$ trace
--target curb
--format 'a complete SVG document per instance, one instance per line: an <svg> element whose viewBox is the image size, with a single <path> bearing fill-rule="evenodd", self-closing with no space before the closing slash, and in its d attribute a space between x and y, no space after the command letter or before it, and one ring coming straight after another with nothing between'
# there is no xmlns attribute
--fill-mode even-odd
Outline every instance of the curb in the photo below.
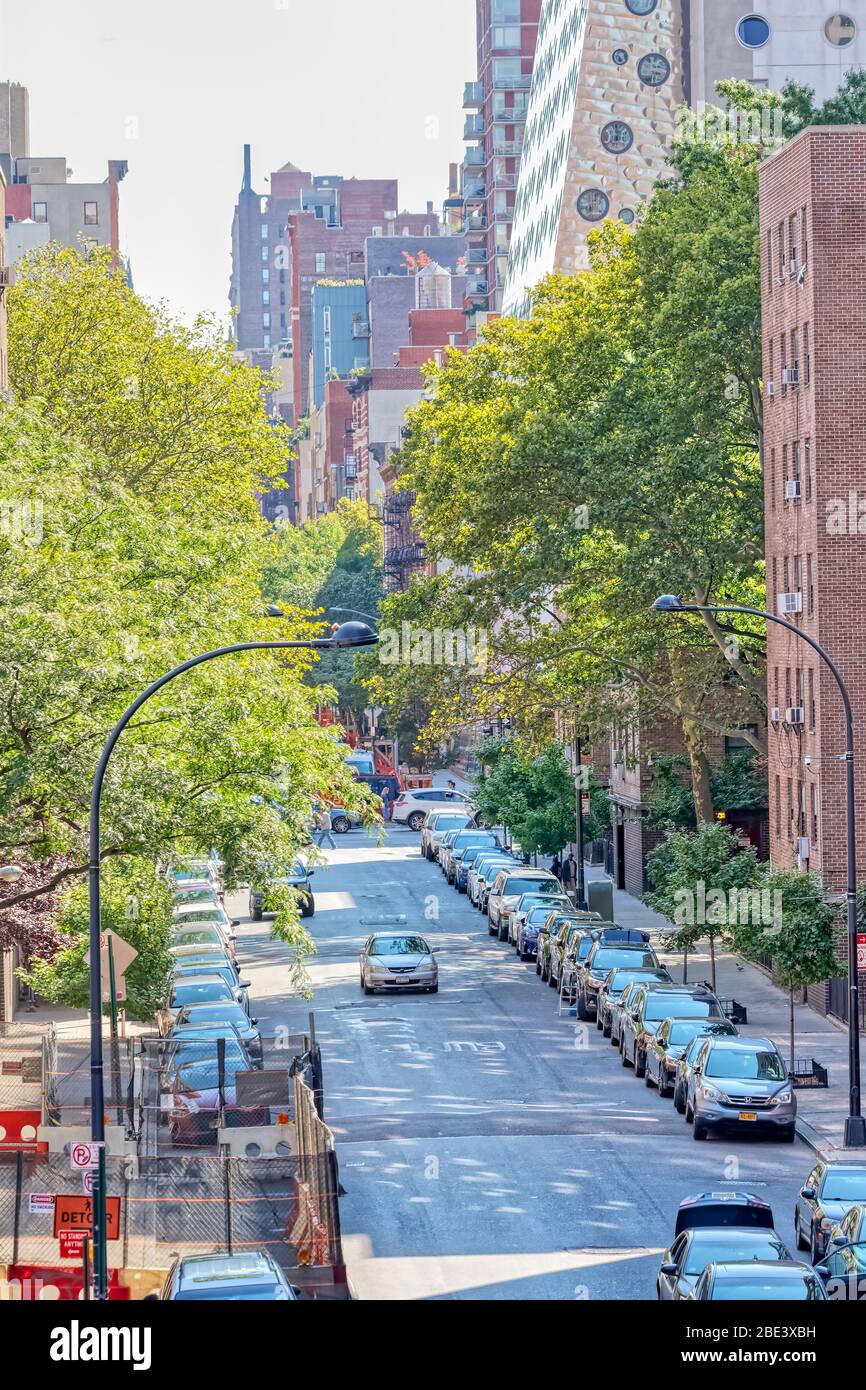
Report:
<svg viewBox="0 0 866 1390"><path fill-rule="evenodd" d="M837 1146L818 1131L809 1121L798 1118L795 1126L797 1135L820 1157L826 1160L831 1160L841 1155L856 1151L847 1149L843 1146Z"/></svg>

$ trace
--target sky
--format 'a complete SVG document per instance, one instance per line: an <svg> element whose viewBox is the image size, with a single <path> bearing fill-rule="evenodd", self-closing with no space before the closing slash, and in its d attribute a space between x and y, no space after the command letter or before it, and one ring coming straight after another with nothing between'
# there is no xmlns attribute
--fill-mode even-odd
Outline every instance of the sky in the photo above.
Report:
<svg viewBox="0 0 866 1390"><path fill-rule="evenodd" d="M103 0L0 0L0 79L18 81L29 88L32 155L65 155L77 181L106 178L108 158L127 159L130 171L121 187L121 244L132 265L135 287L145 298L165 299L176 314L188 321L199 311L227 314L232 212L242 177L243 144L252 145L253 187L265 194L268 174L288 161L316 173L399 178L401 210L421 211L429 198L439 212L447 190L448 164L462 157L462 84L475 76L475 0L440 0L430 8L404 0Z"/></svg>

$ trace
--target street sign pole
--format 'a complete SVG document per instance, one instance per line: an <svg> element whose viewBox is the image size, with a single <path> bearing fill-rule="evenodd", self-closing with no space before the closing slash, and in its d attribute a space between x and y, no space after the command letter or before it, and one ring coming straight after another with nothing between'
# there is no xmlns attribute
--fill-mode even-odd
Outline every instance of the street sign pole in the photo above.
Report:
<svg viewBox="0 0 866 1390"><path fill-rule="evenodd" d="M114 1099L117 1111L117 1122L122 1125L123 1121L118 1032L118 1017L113 934L108 932L107 943L110 1002L111 1057L112 1061Z"/></svg>

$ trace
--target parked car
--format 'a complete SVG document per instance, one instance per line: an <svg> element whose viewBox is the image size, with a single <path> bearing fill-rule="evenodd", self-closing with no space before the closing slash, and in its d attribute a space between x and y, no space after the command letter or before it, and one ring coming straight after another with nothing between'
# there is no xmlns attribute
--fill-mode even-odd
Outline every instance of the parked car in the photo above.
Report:
<svg viewBox="0 0 866 1390"><path fill-rule="evenodd" d="M576 1000L578 1017L585 1021L596 1016L598 994L610 969L618 966L655 969L660 963L654 951L644 942L607 942L599 937L578 973L576 981Z"/></svg>
<svg viewBox="0 0 866 1390"><path fill-rule="evenodd" d="M221 1077L217 1058L182 1063L172 1074L168 1113L169 1131L173 1142L181 1146L216 1143L221 1108L233 1110L235 1120L263 1123L261 1110L246 1112L236 1106L236 1076L253 1069L244 1061L234 1056L226 1059Z"/></svg>
<svg viewBox="0 0 866 1390"><path fill-rule="evenodd" d="M176 1016L169 1037L179 1033L216 1025L233 1028L244 1045L254 1063L261 1066L263 1061L263 1046L261 1034L256 1026L257 1020L249 1017L241 1004L234 1001L221 1001L188 1005L181 1009Z"/></svg>
<svg viewBox="0 0 866 1390"><path fill-rule="evenodd" d="M798 1249L809 1248L813 1265L825 1256L830 1235L855 1204L866 1203L866 1162L859 1160L831 1160L820 1159L815 1164L800 1190L795 1207L795 1232Z"/></svg>
<svg viewBox="0 0 866 1390"><path fill-rule="evenodd" d="M744 1262L709 1264L700 1277L693 1292L687 1296L694 1301L825 1301L827 1297L821 1277L805 1265L795 1261L780 1261L776 1263Z"/></svg>
<svg viewBox="0 0 866 1390"><path fill-rule="evenodd" d="M359 812L347 809L341 806L331 806L330 811L332 829L335 834L346 834L352 829L359 828L363 823L362 817Z"/></svg>
<svg viewBox="0 0 866 1390"><path fill-rule="evenodd" d="M705 1037L728 1037L738 1035L737 1030L729 1020L724 1024L719 1020L705 1020L703 1032L698 1034L687 1047L677 1062L673 1092L673 1104L677 1112L684 1115L686 1110L686 1097L693 1065L700 1052Z"/></svg>
<svg viewBox="0 0 866 1390"><path fill-rule="evenodd" d="M471 844L455 854L454 859L455 865L454 884L459 893L467 892L470 872L480 859L486 855L491 847L487 845L475 845Z"/></svg>
<svg viewBox="0 0 866 1390"><path fill-rule="evenodd" d="M625 966L611 968L602 983L596 999L596 1025L606 1038L611 1036L611 1023L610 1010L614 1003L620 1000L627 985L633 982L662 983L674 983L667 969L661 966L654 968L632 968Z"/></svg>
<svg viewBox="0 0 866 1390"><path fill-rule="evenodd" d="M273 1258L266 1250L246 1250L239 1253L175 1257L159 1296L161 1300L184 1301L297 1301L297 1292Z"/></svg>
<svg viewBox="0 0 866 1390"><path fill-rule="evenodd" d="M454 789L432 788L404 789L394 802L392 816L394 822L406 824L414 831L419 831L422 827L426 814L431 811L463 809L472 812L472 803L468 796Z"/></svg>
<svg viewBox="0 0 866 1390"><path fill-rule="evenodd" d="M425 818L421 833L421 853L431 862L437 860L442 837L449 831L472 828L474 823L472 815L455 809L448 809L430 812Z"/></svg>
<svg viewBox="0 0 866 1390"><path fill-rule="evenodd" d="M447 852L444 857L440 854L440 865L449 884L456 882L458 855L471 848L486 848L495 849L499 848L499 841L494 832L476 829L466 829L456 832L449 844Z"/></svg>
<svg viewBox="0 0 866 1390"><path fill-rule="evenodd" d="M549 938L549 962L548 983L553 987L562 987L570 999L574 999L577 978L598 939L598 920L577 912L565 926L560 926Z"/></svg>
<svg viewBox="0 0 866 1390"><path fill-rule="evenodd" d="M830 1298L839 1301L866 1301L866 1242L863 1238L862 1222L859 1222L861 1234L857 1239L842 1239L833 1243L816 1268L816 1272L820 1275ZM851 1210L862 1212L864 1208L859 1207Z"/></svg>
<svg viewBox="0 0 866 1390"><path fill-rule="evenodd" d="M172 969L175 973L181 968L190 965L211 965L218 969L226 964L230 965L236 977L240 975L240 965L224 944L204 944L176 946L171 952L173 962Z"/></svg>
<svg viewBox="0 0 866 1390"><path fill-rule="evenodd" d="M161 1081L164 1090L171 1090L180 1067L189 1063L215 1062L218 1066L220 1040L222 1040L224 1066L230 1064L240 1070L257 1069L261 1063L254 1060L245 1044L233 1027L227 1023L206 1026L174 1029L167 1035L164 1050Z"/></svg>
<svg viewBox="0 0 866 1390"><path fill-rule="evenodd" d="M204 885L172 889L172 902L173 910L185 906L221 906L216 889L212 886Z"/></svg>
<svg viewBox="0 0 866 1390"><path fill-rule="evenodd" d="M620 1047L623 1021L637 990L641 984L646 982L641 971L641 978L633 981L625 986L619 998L609 1000L607 1007L607 1014L610 1025L610 1041L612 1046Z"/></svg>
<svg viewBox="0 0 866 1390"><path fill-rule="evenodd" d="M208 859L182 859L166 871L166 877L171 889L210 888L222 897L222 880L215 861Z"/></svg>
<svg viewBox="0 0 866 1390"><path fill-rule="evenodd" d="M680 1301L690 1297L704 1269L711 1263L751 1262L770 1263L778 1261L793 1262L794 1257L776 1230L724 1226L685 1230L676 1237L672 1245L663 1255L657 1280L657 1298L662 1301Z"/></svg>
<svg viewBox="0 0 866 1390"><path fill-rule="evenodd" d="M502 913L502 918L506 925L507 941L516 948L518 931L528 911L532 908L546 905L549 911L557 910L562 912L572 910L571 900L559 890L531 892L521 896L513 908L505 908Z"/></svg>
<svg viewBox="0 0 866 1390"><path fill-rule="evenodd" d="M267 882L264 886L251 888L249 895L249 916L255 921L261 921L264 915L276 912L279 907L279 889L291 888L299 894L300 912L302 917L312 917L315 911L315 902L310 880L315 871L298 859L292 868L272 869L266 875Z"/></svg>
<svg viewBox="0 0 866 1390"><path fill-rule="evenodd" d="M539 936L552 918L558 922L564 916L571 917L572 910L570 903L566 911L560 912L557 908L551 913L550 900L542 896L539 900L539 905L528 908L525 912L521 912L517 924L517 936L516 949L522 960L537 959Z"/></svg>
<svg viewBox="0 0 866 1390"><path fill-rule="evenodd" d="M704 1140L711 1130L746 1124L757 1131L769 1132L786 1142L794 1142L797 1104L788 1068L779 1050L770 1039L738 1038L705 1038L693 1064L686 1094L686 1120L694 1125L694 1139Z"/></svg>
<svg viewBox="0 0 866 1390"><path fill-rule="evenodd" d="M378 989L419 989L433 993L438 992L438 966L433 952L426 939L418 934L409 932L401 933L379 932L368 938L360 954L360 983L365 993L369 994Z"/></svg>
<svg viewBox="0 0 866 1390"><path fill-rule="evenodd" d="M666 985L651 985L644 983L639 986L622 1018L620 1042L620 1051L623 1066L633 1065L637 1077L644 1077L648 1042L666 1017L706 1019L725 1019L724 1011L717 997L706 986Z"/></svg>
<svg viewBox="0 0 866 1390"><path fill-rule="evenodd" d="M663 1020L654 1034L649 1037L645 1057L645 1080L647 1087L655 1085L663 1098L673 1093L678 1062L691 1041L697 1036L705 1036L706 1021L701 1018L668 1017ZM723 1033L716 1031L713 1036L738 1036L738 1030L729 1022Z"/></svg>
<svg viewBox="0 0 866 1390"><path fill-rule="evenodd" d="M500 869L507 866L518 870L522 866L514 856L503 851L484 859L480 859L470 875L468 890L470 899L479 911L485 911L491 885Z"/></svg>
<svg viewBox="0 0 866 1390"><path fill-rule="evenodd" d="M217 924L227 936L233 937L240 921L231 918L220 902L212 903L195 903L179 905L173 905L172 916L172 926L180 926Z"/></svg>
<svg viewBox="0 0 866 1390"><path fill-rule="evenodd" d="M206 924L172 927L169 940L169 953L175 955L181 948L210 946L223 951L230 959L235 957L235 937L227 935L216 922Z"/></svg>
<svg viewBox="0 0 866 1390"><path fill-rule="evenodd" d="M732 1226L750 1229L775 1230L775 1223L772 1207L763 1199L745 1190L726 1190L706 1191L680 1201L675 1222L675 1237L686 1230L710 1227L727 1227Z"/></svg>
<svg viewBox="0 0 866 1390"><path fill-rule="evenodd" d="M186 1005L224 1001L241 1003L240 990L228 984L224 978L218 974L171 980L167 1003L158 1011L157 1020L160 1033L165 1035L173 1024L178 1013Z"/></svg>
<svg viewBox="0 0 866 1390"><path fill-rule="evenodd" d="M846 1245L866 1242L866 1203L855 1203L846 1213L841 1222L833 1230L830 1234L826 1245L826 1251L828 1255L834 1250Z"/></svg>
<svg viewBox="0 0 866 1390"><path fill-rule="evenodd" d="M171 976L172 983L204 976L217 976L225 981L238 997L238 1002L249 1017L250 1011L248 991L250 986L250 980L239 978L233 963L226 959L221 960L216 957L200 959L183 957L175 961Z"/></svg>
<svg viewBox="0 0 866 1390"><path fill-rule="evenodd" d="M487 902L488 927L490 935L498 935L500 940L506 940L507 918L503 922L503 910L513 908L524 893L543 891L547 885L554 892L560 892L559 881L548 871L529 868L502 868L492 883Z"/></svg>

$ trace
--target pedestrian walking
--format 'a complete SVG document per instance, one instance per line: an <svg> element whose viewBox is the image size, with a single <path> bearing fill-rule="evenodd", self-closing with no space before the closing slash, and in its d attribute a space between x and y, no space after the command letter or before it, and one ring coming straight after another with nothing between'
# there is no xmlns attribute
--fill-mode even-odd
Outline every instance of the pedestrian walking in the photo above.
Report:
<svg viewBox="0 0 866 1390"><path fill-rule="evenodd" d="M316 816L317 827L315 843L319 847L324 847L326 840L330 849L337 849L332 833L332 821L330 813L327 807L322 807Z"/></svg>
<svg viewBox="0 0 866 1390"><path fill-rule="evenodd" d="M385 787L382 793L383 819L388 822L392 819L393 809L393 801L391 793L389 789Z"/></svg>
<svg viewBox="0 0 866 1390"><path fill-rule="evenodd" d="M456 784L454 780L449 779L447 783L448 790L455 791L456 789Z"/></svg>
<svg viewBox="0 0 866 1390"><path fill-rule="evenodd" d="M562 883L567 893L572 894L576 893L577 879L577 865L573 851L569 851L568 857L562 866Z"/></svg>
<svg viewBox="0 0 866 1390"><path fill-rule="evenodd" d="M562 862L558 853L554 855L554 856L550 866L550 871L558 880L562 881Z"/></svg>

